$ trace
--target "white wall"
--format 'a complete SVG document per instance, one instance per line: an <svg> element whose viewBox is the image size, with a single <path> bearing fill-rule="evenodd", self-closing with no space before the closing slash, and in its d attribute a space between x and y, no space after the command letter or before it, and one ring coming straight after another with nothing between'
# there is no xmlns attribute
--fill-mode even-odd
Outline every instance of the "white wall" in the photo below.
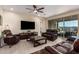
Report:
<svg viewBox="0 0 79 59"><path fill-rule="evenodd" d="M56 15L48 17L48 21L49 20L60 18L69 16L74 15L79 15L79 9L75 10L74 10L63 13Z"/></svg>
<svg viewBox="0 0 79 59"><path fill-rule="evenodd" d="M40 26L41 32L46 32L46 29L48 29L48 20L45 18L41 18L40 24L41 22Z"/></svg>
<svg viewBox="0 0 79 59"><path fill-rule="evenodd" d="M1 31L8 28L13 32L11 33L17 34L15 33L26 32L28 30L21 30L20 27L21 24L20 23L21 20L28 21L34 21L35 23L35 30L31 30L33 31L37 31L39 34L40 36L40 31L42 29L43 31L47 29L46 26L47 25L43 22L47 22L48 21L44 19L42 22L42 27L40 30L41 23L40 25L40 23L43 18L33 16L29 15L16 13L7 11L0 10L0 13L2 17L2 23L3 23L1 27L0 25L0 31ZM7 25L8 25L8 26L7 27Z"/></svg>
<svg viewBox="0 0 79 59"><path fill-rule="evenodd" d="M53 20L49 20L48 23L49 26L47 26L51 29L57 29L57 21Z"/></svg>

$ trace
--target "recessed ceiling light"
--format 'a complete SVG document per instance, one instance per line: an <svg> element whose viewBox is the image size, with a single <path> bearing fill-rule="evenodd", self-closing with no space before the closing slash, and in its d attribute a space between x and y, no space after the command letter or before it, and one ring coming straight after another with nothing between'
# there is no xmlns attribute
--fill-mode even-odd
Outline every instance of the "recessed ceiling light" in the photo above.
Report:
<svg viewBox="0 0 79 59"><path fill-rule="evenodd" d="M10 8L11 11L15 10L13 9L15 8Z"/></svg>

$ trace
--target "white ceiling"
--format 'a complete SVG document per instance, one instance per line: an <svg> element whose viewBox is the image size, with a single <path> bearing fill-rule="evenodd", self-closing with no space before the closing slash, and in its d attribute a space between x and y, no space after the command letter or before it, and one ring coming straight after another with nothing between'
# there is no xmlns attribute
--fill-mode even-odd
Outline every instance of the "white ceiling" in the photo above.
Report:
<svg viewBox="0 0 79 59"><path fill-rule="evenodd" d="M79 5L37 5L38 8L42 7L46 8L42 11L44 11L45 15L41 13L38 14L43 17L47 17L55 15L66 12L72 10L79 9ZM12 12L27 13L31 12L30 11L24 8L29 8L33 9L32 5L0 5L0 9L1 7L2 9L10 11L10 8L14 8L14 10Z"/></svg>

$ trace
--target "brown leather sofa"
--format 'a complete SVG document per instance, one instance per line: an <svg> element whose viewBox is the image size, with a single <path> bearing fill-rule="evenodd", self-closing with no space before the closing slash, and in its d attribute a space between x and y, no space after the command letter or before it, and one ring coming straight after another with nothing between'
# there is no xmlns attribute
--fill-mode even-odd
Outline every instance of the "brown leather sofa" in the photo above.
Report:
<svg viewBox="0 0 79 59"><path fill-rule="evenodd" d="M19 36L20 34L20 38L21 40L28 39L28 33L20 33Z"/></svg>
<svg viewBox="0 0 79 59"><path fill-rule="evenodd" d="M58 35L58 31L55 29L47 29L45 33L42 33L42 36L46 37L47 39L52 41L56 40Z"/></svg>
<svg viewBox="0 0 79 59"><path fill-rule="evenodd" d="M39 34L36 32L28 32L24 33L20 33L19 36L20 34L20 39L23 40L24 39L28 39L32 36L37 36Z"/></svg>
<svg viewBox="0 0 79 59"><path fill-rule="evenodd" d="M71 47L68 47L68 44L67 43L69 43L70 44L69 42L63 42L61 44L57 44L55 46L52 46L52 47L51 46L46 46L43 50L41 50L41 52L42 54L79 54L79 40L76 41L73 44L72 48ZM65 50L62 49L63 47ZM62 48L59 48L59 47L62 47ZM65 43L65 45L63 45ZM64 53L63 51L65 51ZM72 45L72 44L71 44ZM58 47L58 48L57 48ZM58 48L59 48L59 49ZM73 48L73 49L72 48Z"/></svg>
<svg viewBox="0 0 79 59"><path fill-rule="evenodd" d="M9 48L10 47L15 44L19 42L20 40L19 35L18 34L14 35L12 33L10 30L5 30L1 33L3 33L4 39L4 44L5 42L8 46L9 44Z"/></svg>

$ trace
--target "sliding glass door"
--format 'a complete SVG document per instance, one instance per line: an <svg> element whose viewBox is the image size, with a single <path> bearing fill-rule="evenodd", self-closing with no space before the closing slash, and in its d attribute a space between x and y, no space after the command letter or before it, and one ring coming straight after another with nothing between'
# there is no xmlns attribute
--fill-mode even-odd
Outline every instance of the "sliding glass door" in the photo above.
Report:
<svg viewBox="0 0 79 59"><path fill-rule="evenodd" d="M61 33L62 31L64 35L65 32L72 32L77 33L78 25L78 20L65 20L61 21L58 21L58 29L59 29Z"/></svg>
<svg viewBox="0 0 79 59"><path fill-rule="evenodd" d="M78 19L77 15L73 15L71 16L63 17L51 20L49 20L48 25L48 26L50 29L54 29L54 28L58 30L58 33L62 35L64 38L64 34L67 32L71 32L69 33L73 32L77 34L78 28L78 20L76 19Z"/></svg>

